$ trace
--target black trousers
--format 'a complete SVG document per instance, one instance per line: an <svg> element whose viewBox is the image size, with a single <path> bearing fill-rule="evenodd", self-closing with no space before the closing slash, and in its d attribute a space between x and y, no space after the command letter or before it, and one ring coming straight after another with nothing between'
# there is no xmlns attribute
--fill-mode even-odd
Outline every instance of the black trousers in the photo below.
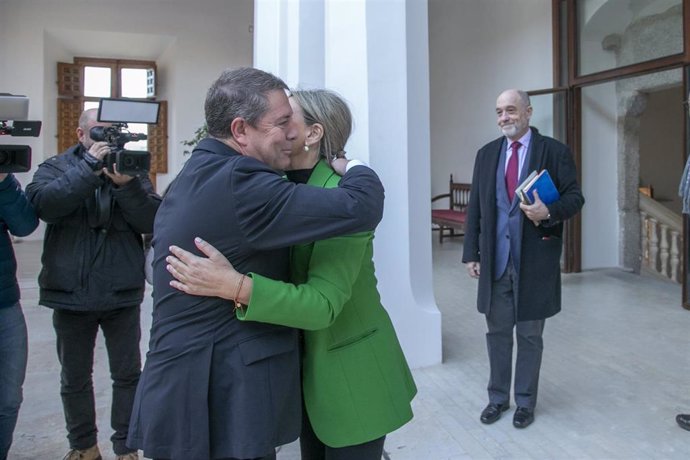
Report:
<svg viewBox="0 0 690 460"><path fill-rule="evenodd" d="M57 352L61 367L61 394L70 448L83 450L97 444L97 434L94 389L92 377L96 336L100 326L104 335L112 381L111 425L114 432L111 438L114 453L119 456L133 451L125 446L134 397L141 370L140 341L140 308L137 306L108 311L90 312L79 312L55 309L53 315L53 323L57 338Z"/></svg>
<svg viewBox="0 0 690 460"><path fill-rule="evenodd" d="M384 446L385 436L362 444L355 445L336 448L325 445L317 438L309 421L306 410L303 410L302 429L300 436L301 460L381 460Z"/></svg>

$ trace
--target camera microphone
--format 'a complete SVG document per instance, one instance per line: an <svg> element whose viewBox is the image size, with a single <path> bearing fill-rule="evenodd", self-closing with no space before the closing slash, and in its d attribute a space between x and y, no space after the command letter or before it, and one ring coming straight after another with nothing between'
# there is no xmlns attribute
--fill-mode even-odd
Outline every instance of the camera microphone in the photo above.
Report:
<svg viewBox="0 0 690 460"><path fill-rule="evenodd" d="M124 138L122 139L127 139L126 143L131 141L134 142L142 140L147 140L147 135L142 133L123 133L120 135Z"/></svg>

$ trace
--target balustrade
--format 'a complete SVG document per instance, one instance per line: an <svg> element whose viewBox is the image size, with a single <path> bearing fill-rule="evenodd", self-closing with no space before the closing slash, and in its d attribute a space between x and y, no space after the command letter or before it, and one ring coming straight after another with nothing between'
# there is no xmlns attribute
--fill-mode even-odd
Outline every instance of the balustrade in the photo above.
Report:
<svg viewBox="0 0 690 460"><path fill-rule="evenodd" d="M680 217L644 194L640 194L640 205L642 256L642 263L644 267L676 282L680 282L681 266L683 259L680 249L683 247L681 239L682 229L682 222Z"/></svg>

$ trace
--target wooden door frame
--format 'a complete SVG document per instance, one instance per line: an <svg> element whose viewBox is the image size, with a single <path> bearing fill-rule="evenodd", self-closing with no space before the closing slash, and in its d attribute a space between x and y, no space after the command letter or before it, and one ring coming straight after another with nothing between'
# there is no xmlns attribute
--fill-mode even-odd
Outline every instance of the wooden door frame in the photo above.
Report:
<svg viewBox="0 0 690 460"><path fill-rule="evenodd" d="M580 76L577 71L579 59L577 17L577 0L552 0L552 38L553 80L555 88L566 88L568 94L567 125L566 143L571 147L578 172L578 179L581 183L582 155L582 109L581 92L584 87L635 76L678 68L685 68L684 77L685 95L688 91L690 75L690 47L687 43L690 38L690 0L682 0L683 16L683 51L680 53L626 66ZM581 272L582 237L581 232L581 214L566 223L564 243L565 245L564 272ZM690 309L690 286L688 261L682 263L683 307ZM690 232L687 215L683 222L684 260L688 259ZM690 122L686 113L686 127L685 134L686 156L690 155Z"/></svg>

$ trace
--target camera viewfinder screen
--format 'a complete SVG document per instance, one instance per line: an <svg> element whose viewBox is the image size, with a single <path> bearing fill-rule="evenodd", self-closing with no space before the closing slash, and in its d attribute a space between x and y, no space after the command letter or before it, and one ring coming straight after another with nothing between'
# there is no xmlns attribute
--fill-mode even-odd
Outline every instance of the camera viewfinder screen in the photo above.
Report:
<svg viewBox="0 0 690 460"><path fill-rule="evenodd" d="M137 123L156 124L158 120L159 106L159 102L118 99L102 98L100 102L98 116L98 121L104 122L121 123Z"/></svg>
<svg viewBox="0 0 690 460"><path fill-rule="evenodd" d="M0 121L11 120L27 120L29 109L29 99L25 96L17 96L4 94L0 93Z"/></svg>

